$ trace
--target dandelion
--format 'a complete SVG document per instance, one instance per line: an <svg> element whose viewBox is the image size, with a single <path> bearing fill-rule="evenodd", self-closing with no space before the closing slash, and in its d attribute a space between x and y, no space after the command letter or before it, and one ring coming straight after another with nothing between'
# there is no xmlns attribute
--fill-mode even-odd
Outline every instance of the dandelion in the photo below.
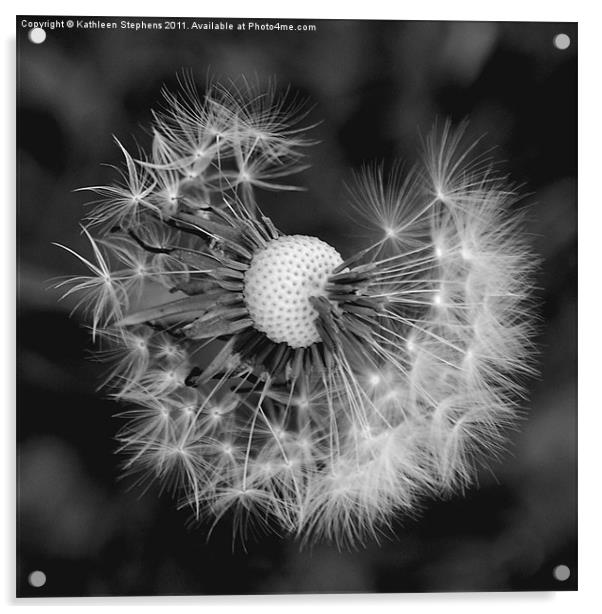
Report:
<svg viewBox="0 0 602 614"><path fill-rule="evenodd" d="M302 109L288 105L271 90L263 93L247 84L210 85L202 96L187 81L182 95L166 94L166 110L156 114L152 151L138 160L126 152L122 186L92 188L106 199L94 205L86 230L96 262L78 256L93 275L63 281L89 313L105 359L112 362L108 376L113 396L126 406L124 427L118 435L129 469L158 480L198 517L217 521L230 514L235 528L243 534L252 523L309 542L326 538L342 545L358 545L387 529L395 515L414 512L422 499L463 488L472 480L482 453L498 454L524 393L520 382L532 371L530 280L535 261L521 233L521 219L509 211L517 196L484 159L474 156L458 131L447 124L426 139L423 164L406 172L399 166L388 179L381 168L366 168L351 187L352 207L374 236L355 251L344 255L318 237L282 234L257 205L256 188L288 189L274 180L302 169L303 148L310 143L299 126ZM168 288L171 298L150 302L148 288Z"/></svg>

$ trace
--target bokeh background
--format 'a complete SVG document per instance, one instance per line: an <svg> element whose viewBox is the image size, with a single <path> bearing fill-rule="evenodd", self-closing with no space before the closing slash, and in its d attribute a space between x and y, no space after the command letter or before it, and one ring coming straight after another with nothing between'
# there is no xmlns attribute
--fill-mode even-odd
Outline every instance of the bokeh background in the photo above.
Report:
<svg viewBox="0 0 602 614"><path fill-rule="evenodd" d="M577 587L576 466L576 325L577 255L576 112L577 24L555 23L400 22L307 20L317 25L317 32L226 32L49 30L44 44L32 44L17 19L18 283L18 436L17 593L22 596L72 596L241 593L565 590ZM310 150L312 166L295 179L307 191L259 194L259 203L284 231L320 236L345 252L351 227L343 185L365 161L402 159L416 162L421 137L437 119L470 120L469 136L480 136L514 181L521 184L531 214L525 228L543 262L537 282L541 327L539 336L541 377L531 381L521 429L510 434L509 453L480 474L477 485L451 500L427 502L420 517L396 521L392 535L355 552L341 552L326 543L301 552L297 543L263 535L233 549L230 527L222 523L207 542L206 527L190 526L188 512L180 511L154 486L144 493L121 478L113 437L119 426L118 408L96 391L103 368L88 358L93 348L80 320L51 288L51 278L82 272L74 258L52 245L55 241L86 252L79 228L87 195L73 192L74 188L111 182L114 171L101 163L121 163L112 134L129 146L149 144L145 127L165 85L174 88L183 69L192 70L202 86L207 76L273 78L314 103L308 121L322 121L312 132L319 143ZM32 588L26 579L32 570L43 570L48 580L42 588ZM552 43L557 33L568 33L572 45L561 51ZM552 570L562 563L572 570L566 582L555 580Z"/></svg>

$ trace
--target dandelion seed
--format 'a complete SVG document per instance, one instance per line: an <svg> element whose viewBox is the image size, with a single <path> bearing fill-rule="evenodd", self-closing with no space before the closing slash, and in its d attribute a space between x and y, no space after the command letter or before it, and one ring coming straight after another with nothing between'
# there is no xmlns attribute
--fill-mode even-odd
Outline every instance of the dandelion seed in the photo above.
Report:
<svg viewBox="0 0 602 614"><path fill-rule="evenodd" d="M109 228L116 225L126 227L138 225L140 213L144 208L155 208L149 198L152 194L155 187L153 179L145 169L137 165L132 157L118 140L115 141L123 153L126 164L126 171L120 171L122 178L122 183L112 186L98 186L82 188L80 190L93 191L102 198L91 203L95 207L87 219L92 226L98 225L102 228Z"/></svg>
<svg viewBox="0 0 602 614"><path fill-rule="evenodd" d="M274 179L299 171L300 148L310 144L299 125L299 105L286 105L273 89L263 93L247 83L208 86L203 96L185 79L181 95L166 94L166 108L155 116L152 155L136 160L126 152L126 187L93 188L107 199L97 204L89 219L100 237L88 236L96 262L75 254L93 274L64 281L67 296L77 294L104 346L101 357L112 362L108 377L113 396L128 405L119 438L129 469L160 481L200 518L210 517L214 523L231 513L234 527L244 535L249 523L296 536L304 543L325 537L343 545L358 545L386 530L395 514L414 511L421 498L462 487L471 481L478 453L497 454L522 396L521 376L532 373L530 275L536 262L520 234L519 220L508 212L515 197L481 157L471 157L473 145L463 146L462 130L436 129L426 142L425 170L396 167L388 180L381 168L366 168L352 186L352 206L375 237L352 253L341 253L317 237L282 234L259 209L257 189L289 189ZM168 287L173 298L150 304L148 288Z"/></svg>

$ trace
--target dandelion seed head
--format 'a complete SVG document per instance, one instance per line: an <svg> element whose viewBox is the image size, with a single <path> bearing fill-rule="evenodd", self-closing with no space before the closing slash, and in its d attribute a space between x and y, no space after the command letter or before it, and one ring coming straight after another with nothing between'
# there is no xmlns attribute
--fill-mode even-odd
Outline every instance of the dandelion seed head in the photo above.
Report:
<svg viewBox="0 0 602 614"><path fill-rule="evenodd" d="M322 340L315 324L318 314L310 302L310 297L323 295L326 282L329 275L343 260L336 250L324 242L314 237L294 235L286 236L270 241L265 248L255 254L245 275L244 295L247 308L255 327L276 343L284 342L293 348L306 347Z"/></svg>
<svg viewBox="0 0 602 614"><path fill-rule="evenodd" d="M84 314L99 345L97 356L108 367L105 379L112 398L123 405L124 426L117 436L128 470L156 480L190 506L195 519L232 520L234 530L244 536L250 523L299 538L302 544L325 538L350 547L377 537L395 515L415 511L423 498L463 488L473 480L475 459L501 452L504 428L512 423L524 395L521 376L533 374L531 275L535 262L512 211L516 196L493 171L489 162L470 155L475 145L462 143L462 128L438 127L426 140L422 169L396 166L388 176L382 166L365 167L350 187L352 212L367 232L366 241L341 253L316 236L284 235L260 209L262 190L295 190L287 178L305 168L303 149L312 144L300 123L305 116L302 105L269 86L263 89L243 79L225 84L208 83L202 92L186 77L178 94L165 93L164 109L154 114L152 150L133 156L118 142L124 165L114 185L88 188L99 197L91 206L85 233L92 254L88 259L66 248L87 271L57 284Z"/></svg>

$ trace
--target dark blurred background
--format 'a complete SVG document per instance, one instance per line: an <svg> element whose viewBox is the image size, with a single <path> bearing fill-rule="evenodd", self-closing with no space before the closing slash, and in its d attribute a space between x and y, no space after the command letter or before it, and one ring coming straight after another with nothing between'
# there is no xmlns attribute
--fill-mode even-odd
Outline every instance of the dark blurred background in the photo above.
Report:
<svg viewBox="0 0 602 614"><path fill-rule="evenodd" d="M577 24L344 21L315 21L317 32L225 32L48 30L44 44L32 45L18 19L18 341L18 595L45 596L305 592L528 590L561 590L577 588L576 503L576 328L577 242L576 123ZM154 486L144 493L121 479L113 437L120 424L117 407L96 391L103 368L89 359L91 343L76 314L69 320L70 303L59 303L49 279L82 271L73 257L50 244L57 241L87 254L78 226L87 196L72 190L113 181L113 171L100 163L121 163L113 133L127 146L147 145L150 110L160 104L162 85L175 88L182 69L191 69L202 85L207 77L271 77L314 103L308 122L323 120L312 132L319 142L309 152L313 166L295 179L305 192L258 194L260 204L285 232L318 235L344 251L351 229L343 183L366 161L399 158L415 162L421 137L438 118L470 119L470 135L481 136L514 181L522 184L531 213L527 229L543 262L539 278L541 377L531 382L521 430L511 433L508 453L480 475L478 485L450 500L427 502L420 518L398 520L391 535L356 552L341 552L326 544L301 553L296 543L265 535L232 549L230 526L222 522L207 542L206 527L190 526L188 512L179 510ZM32 570L43 570L48 580L42 588L32 588L26 579ZM562 563L570 568L571 577L563 583L554 578L553 569ZM559 32L569 34L571 45L562 51L552 43Z"/></svg>

